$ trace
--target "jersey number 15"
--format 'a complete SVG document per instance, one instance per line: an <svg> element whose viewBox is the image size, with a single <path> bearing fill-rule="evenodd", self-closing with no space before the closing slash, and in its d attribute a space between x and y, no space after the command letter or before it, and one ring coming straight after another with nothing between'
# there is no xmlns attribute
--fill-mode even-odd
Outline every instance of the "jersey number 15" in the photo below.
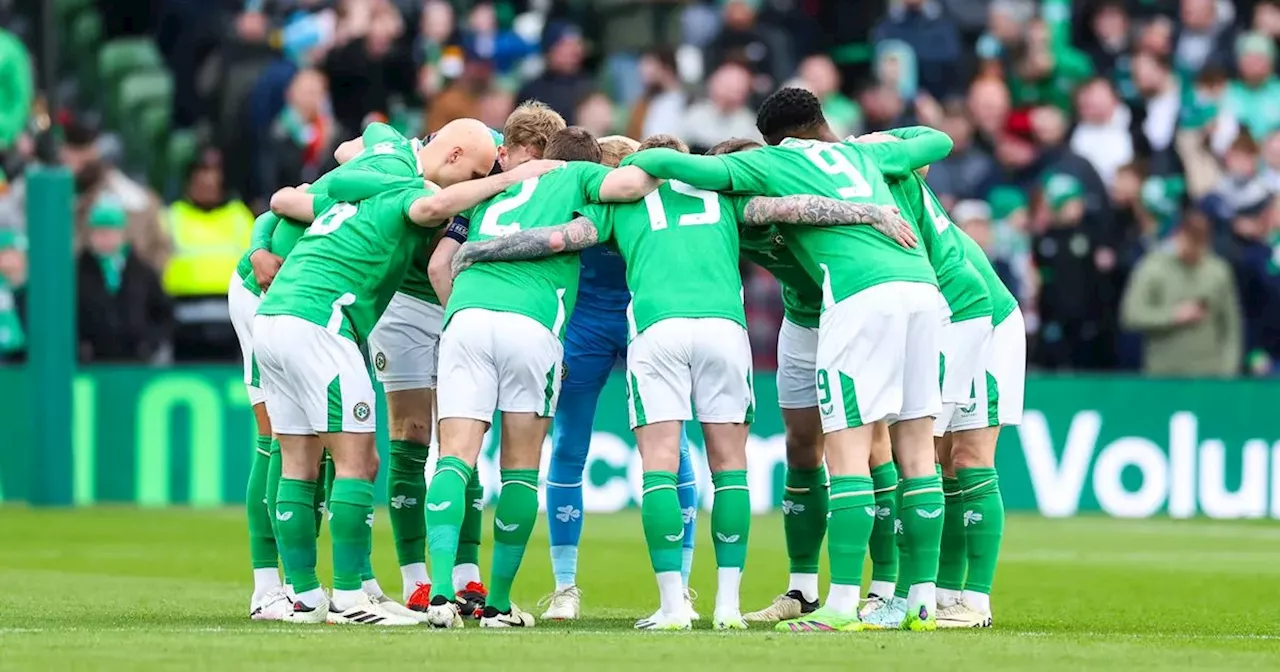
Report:
<svg viewBox="0 0 1280 672"><path fill-rule="evenodd" d="M676 226L687 226L706 225L718 223L721 218L719 196L715 192L699 189L682 182L672 180L668 183L672 191L701 200L702 209L700 212L683 214L679 216L676 222ZM643 198L650 219L651 231L665 230L668 226L668 218L660 196L661 189L656 189Z"/></svg>

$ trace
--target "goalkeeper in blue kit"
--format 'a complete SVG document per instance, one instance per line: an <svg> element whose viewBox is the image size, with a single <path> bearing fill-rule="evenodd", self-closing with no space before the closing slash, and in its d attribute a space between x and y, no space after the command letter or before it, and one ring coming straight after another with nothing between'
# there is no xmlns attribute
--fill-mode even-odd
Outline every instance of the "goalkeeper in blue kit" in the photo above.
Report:
<svg viewBox="0 0 1280 672"><path fill-rule="evenodd" d="M585 465L599 396L616 362L626 360L628 335L627 308L630 300L624 263L618 253L602 245L582 251L578 301L567 327L564 346L565 373L552 432L552 456L545 486L550 536L550 551L556 589L549 597L542 619L567 620L579 618L581 594L576 584L578 549L583 523L583 486ZM687 438L682 434L678 480L678 494L684 522L682 571L687 604L694 619L691 591L687 590L694 549L694 530L698 504L698 491ZM634 140L614 135L600 140L604 164L612 167L641 146Z"/></svg>

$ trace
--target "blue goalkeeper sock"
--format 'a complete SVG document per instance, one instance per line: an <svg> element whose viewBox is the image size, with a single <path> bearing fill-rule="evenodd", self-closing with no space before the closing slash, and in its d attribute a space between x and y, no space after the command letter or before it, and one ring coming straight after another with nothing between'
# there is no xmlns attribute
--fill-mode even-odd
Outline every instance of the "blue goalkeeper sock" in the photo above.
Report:
<svg viewBox="0 0 1280 672"><path fill-rule="evenodd" d="M554 578L559 590L576 584L579 543L583 522L583 488L584 468L591 439L594 417L601 386L575 384L562 387L552 431L552 454L547 478L546 501L550 539L550 554Z"/></svg>
<svg viewBox="0 0 1280 672"><path fill-rule="evenodd" d="M684 528L683 551L681 572L684 585L688 586L693 563L697 512L699 500L694 466L690 454L688 438L682 426L677 490L680 508L683 516Z"/></svg>

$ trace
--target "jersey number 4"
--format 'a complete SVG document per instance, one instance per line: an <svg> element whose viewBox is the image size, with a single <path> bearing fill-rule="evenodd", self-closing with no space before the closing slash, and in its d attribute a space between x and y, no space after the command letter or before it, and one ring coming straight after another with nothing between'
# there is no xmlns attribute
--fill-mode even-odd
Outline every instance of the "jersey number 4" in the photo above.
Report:
<svg viewBox="0 0 1280 672"><path fill-rule="evenodd" d="M677 219L676 226L689 226L715 224L721 219L718 194L693 187L685 183L673 180L668 183L672 191L702 200L702 208L700 212L683 214ZM668 226L668 218L660 196L661 188L650 192L643 199L650 219L651 231L665 230Z"/></svg>
<svg viewBox="0 0 1280 672"><path fill-rule="evenodd" d="M839 196L844 199L870 198L873 193L872 187L852 163L831 144L822 143L810 145L804 152L808 159L824 172L830 175L845 178L850 185L838 189Z"/></svg>

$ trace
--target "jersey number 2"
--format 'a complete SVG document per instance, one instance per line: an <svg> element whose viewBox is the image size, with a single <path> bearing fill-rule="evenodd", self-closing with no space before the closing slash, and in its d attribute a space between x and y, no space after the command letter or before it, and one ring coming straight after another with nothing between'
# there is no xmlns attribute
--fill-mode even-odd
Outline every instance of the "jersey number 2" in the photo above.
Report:
<svg viewBox="0 0 1280 672"><path fill-rule="evenodd" d="M523 205L529 201L538 185L538 176L524 180L520 184L520 190L511 197L493 203L486 211L481 221L479 232L484 237L499 237L520 231L520 222L512 222L505 224L498 224L499 217Z"/></svg>
<svg viewBox="0 0 1280 672"><path fill-rule="evenodd" d="M827 144L814 144L805 149L805 156L825 173L834 176L842 176L849 182L849 186L839 188L838 193L841 198L847 199L868 198L872 195L873 191L870 185L864 177L848 159L831 145Z"/></svg>
<svg viewBox="0 0 1280 672"><path fill-rule="evenodd" d="M668 183L671 189L678 193L700 199L702 203L702 211L680 215L677 221L677 226L689 226L714 224L720 221L719 195L713 192L696 188L682 182L673 180ZM660 189L652 191L643 198L649 217L652 231L667 229L668 219L661 198Z"/></svg>

